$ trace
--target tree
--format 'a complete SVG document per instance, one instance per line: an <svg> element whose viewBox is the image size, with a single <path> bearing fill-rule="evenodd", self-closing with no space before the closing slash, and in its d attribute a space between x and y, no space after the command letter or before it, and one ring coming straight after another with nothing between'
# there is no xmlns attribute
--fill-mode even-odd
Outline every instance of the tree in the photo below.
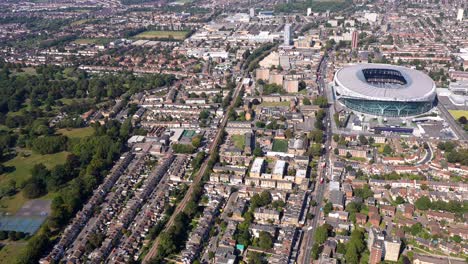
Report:
<svg viewBox="0 0 468 264"><path fill-rule="evenodd" d="M303 103L305 105L311 105L311 102L309 98L305 97L304 96Z"/></svg>
<svg viewBox="0 0 468 264"><path fill-rule="evenodd" d="M369 143L367 139L364 135L360 135L358 139L359 139L360 143L363 145L367 145Z"/></svg>
<svg viewBox="0 0 468 264"><path fill-rule="evenodd" d="M202 136L198 135L196 137L195 135L192 139L192 146L197 149L198 148L201 146Z"/></svg>
<svg viewBox="0 0 468 264"><path fill-rule="evenodd" d="M340 139L340 136L337 134L333 134L333 141L337 143Z"/></svg>
<svg viewBox="0 0 468 264"><path fill-rule="evenodd" d="M456 236L451 237L452 240L457 243L461 243L463 239L458 235L454 235Z"/></svg>
<svg viewBox="0 0 468 264"><path fill-rule="evenodd" d="M4 240L8 238L8 233L6 231L2 230L0 232L0 240Z"/></svg>
<svg viewBox="0 0 468 264"><path fill-rule="evenodd" d="M265 259L263 254L261 253L256 252L252 251L249 251L247 255L248 260L248 264L265 264L268 262Z"/></svg>
<svg viewBox="0 0 468 264"><path fill-rule="evenodd" d="M334 154L337 155L339 155L339 149L337 148L334 149Z"/></svg>
<svg viewBox="0 0 468 264"><path fill-rule="evenodd" d="M423 229L423 228L422 224L418 222L418 223L412 225L410 231L411 229L411 233L413 236L417 236Z"/></svg>
<svg viewBox="0 0 468 264"><path fill-rule="evenodd" d="M323 208L323 211L325 215L328 215L333 209L333 204L331 202L327 202Z"/></svg>
<svg viewBox="0 0 468 264"><path fill-rule="evenodd" d="M319 249L320 251L319 245L318 243L314 243L311 251L311 255L314 260L317 260L319 256L319 252L320 254Z"/></svg>
<svg viewBox="0 0 468 264"><path fill-rule="evenodd" d="M37 198L45 194L46 194L46 187L42 180L31 180L31 181L27 183L23 189L23 194L26 198L31 199Z"/></svg>
<svg viewBox="0 0 468 264"><path fill-rule="evenodd" d="M350 151L346 152L346 158L348 159L352 158L352 156L350 152L348 152Z"/></svg>
<svg viewBox="0 0 468 264"><path fill-rule="evenodd" d="M328 101L326 97L324 96L319 96L314 100L314 104L319 106L320 108L324 108L328 106Z"/></svg>
<svg viewBox="0 0 468 264"><path fill-rule="evenodd" d="M259 239L258 243L259 247L265 250L271 249L273 246L273 241L271 236L268 232L262 231L259 234Z"/></svg>
<svg viewBox="0 0 468 264"><path fill-rule="evenodd" d="M321 130L315 129L309 133L308 137L315 143L322 143L324 138L324 132Z"/></svg>
<svg viewBox="0 0 468 264"><path fill-rule="evenodd" d="M257 128L265 128L266 124L265 123L261 121L257 121L255 124Z"/></svg>
<svg viewBox="0 0 468 264"><path fill-rule="evenodd" d="M322 145L317 143L313 143L315 144L311 144L308 150L307 154L311 156L320 156L322 153Z"/></svg>
<svg viewBox="0 0 468 264"><path fill-rule="evenodd" d="M421 196L423 197L418 198L415 203L415 207L419 210L423 210L424 211L429 209L430 207L431 209L431 203L430 199L426 196Z"/></svg>
<svg viewBox="0 0 468 264"><path fill-rule="evenodd" d="M391 145L386 144L384 147L383 152L385 155L389 155L392 154L393 151L391 147L389 146Z"/></svg>
<svg viewBox="0 0 468 264"><path fill-rule="evenodd" d="M253 152L253 155L256 157L261 157L263 156L263 152L260 146L256 146Z"/></svg>
<svg viewBox="0 0 468 264"><path fill-rule="evenodd" d="M364 188L357 188L354 190L355 196L360 197L365 200L366 199L373 196L374 194L372 190L368 184L366 184L362 187Z"/></svg>
<svg viewBox="0 0 468 264"><path fill-rule="evenodd" d="M212 251L209 251L208 253L208 257L210 260L214 259L215 255L216 254Z"/></svg>
<svg viewBox="0 0 468 264"><path fill-rule="evenodd" d="M358 264L359 262L359 255L357 251L356 246L352 243L350 242L347 247L346 253L345 255L346 263L354 264Z"/></svg>
<svg viewBox="0 0 468 264"><path fill-rule="evenodd" d="M328 224L322 224L324 225L320 226L316 229L315 236L315 242L319 244L323 244L327 239L328 238L329 226Z"/></svg>
<svg viewBox="0 0 468 264"><path fill-rule="evenodd" d="M132 119L131 118L127 118L122 124L119 131L121 139L122 138L128 138L130 134L132 131L132 122L131 124Z"/></svg>
<svg viewBox="0 0 468 264"><path fill-rule="evenodd" d="M405 201L401 196L397 196L395 200L396 203L399 204L404 204L405 202Z"/></svg>
<svg viewBox="0 0 468 264"><path fill-rule="evenodd" d="M462 116L458 118L458 122L464 125L468 123L467 117L463 116Z"/></svg>

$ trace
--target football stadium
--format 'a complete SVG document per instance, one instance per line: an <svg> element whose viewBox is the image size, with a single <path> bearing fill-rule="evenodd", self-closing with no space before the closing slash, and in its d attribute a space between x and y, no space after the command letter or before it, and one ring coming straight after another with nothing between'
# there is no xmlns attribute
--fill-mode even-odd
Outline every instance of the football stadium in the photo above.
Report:
<svg viewBox="0 0 468 264"><path fill-rule="evenodd" d="M402 117L419 115L432 109L436 103L436 88L435 84L431 78L422 72L408 68L399 66L383 64L358 64L344 67L336 72L334 78L334 94L336 100L348 108L354 111L375 116L394 117Z"/></svg>

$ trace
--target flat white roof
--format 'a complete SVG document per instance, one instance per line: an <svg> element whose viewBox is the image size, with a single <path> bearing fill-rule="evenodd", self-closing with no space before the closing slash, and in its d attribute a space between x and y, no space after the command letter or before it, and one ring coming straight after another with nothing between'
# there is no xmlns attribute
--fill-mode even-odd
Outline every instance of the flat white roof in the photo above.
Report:
<svg viewBox="0 0 468 264"><path fill-rule="evenodd" d="M277 162L275 164L274 171L273 169L273 174L279 175L283 175L284 174L284 170L286 165L286 162L282 160L277 160Z"/></svg>
<svg viewBox="0 0 468 264"><path fill-rule="evenodd" d="M422 72L408 68L400 66L384 64L370 64L358 64L344 67L336 72L335 77L335 81L338 85L337 90L341 95L372 100L395 101L423 101L430 100L435 98L435 83L430 77ZM394 70L400 72L406 81L407 83L403 85L378 86L366 81L363 71L365 69L383 69Z"/></svg>
<svg viewBox="0 0 468 264"><path fill-rule="evenodd" d="M254 161L250 172L253 173L261 173L261 170L263 165L265 161L263 158L256 158Z"/></svg>

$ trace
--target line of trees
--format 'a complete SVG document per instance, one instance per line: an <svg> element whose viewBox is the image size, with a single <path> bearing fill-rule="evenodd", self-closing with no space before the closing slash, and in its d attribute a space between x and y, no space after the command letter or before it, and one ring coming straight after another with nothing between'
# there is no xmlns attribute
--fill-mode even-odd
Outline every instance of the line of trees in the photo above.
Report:
<svg viewBox="0 0 468 264"><path fill-rule="evenodd" d="M107 174L113 163L124 149L124 143L127 139L130 131L117 121L112 120L103 125L97 123L93 125L94 131L94 135L83 138L71 145L68 149L71 153L68 157L65 165L58 165L50 170L41 164L33 167L32 172L33 177L27 182L23 191L28 198L33 198L44 194L48 191L59 191L52 201L51 209L51 213L46 222L37 233L29 240L25 250L19 258L19 263L36 263L43 253L50 249L52 245L51 238L57 235L60 231L86 202L95 189L102 181Z"/></svg>

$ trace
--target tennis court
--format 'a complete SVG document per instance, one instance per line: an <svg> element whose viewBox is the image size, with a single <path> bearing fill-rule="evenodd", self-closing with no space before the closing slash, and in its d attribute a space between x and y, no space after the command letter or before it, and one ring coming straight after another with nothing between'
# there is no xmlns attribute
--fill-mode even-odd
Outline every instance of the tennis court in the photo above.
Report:
<svg viewBox="0 0 468 264"><path fill-rule="evenodd" d="M36 232L45 220L47 216L28 216L30 217L22 216L0 216L0 230L7 231L14 231L27 233L32 235Z"/></svg>
<svg viewBox="0 0 468 264"><path fill-rule="evenodd" d="M51 200L37 200L31 200L25 203L21 209L13 216L10 215L0 216L0 230L5 231L14 231L27 233L32 235L37 231L50 213Z"/></svg>
<svg viewBox="0 0 468 264"><path fill-rule="evenodd" d="M196 133L194 130L184 130L183 135L182 133L182 137L192 138Z"/></svg>

